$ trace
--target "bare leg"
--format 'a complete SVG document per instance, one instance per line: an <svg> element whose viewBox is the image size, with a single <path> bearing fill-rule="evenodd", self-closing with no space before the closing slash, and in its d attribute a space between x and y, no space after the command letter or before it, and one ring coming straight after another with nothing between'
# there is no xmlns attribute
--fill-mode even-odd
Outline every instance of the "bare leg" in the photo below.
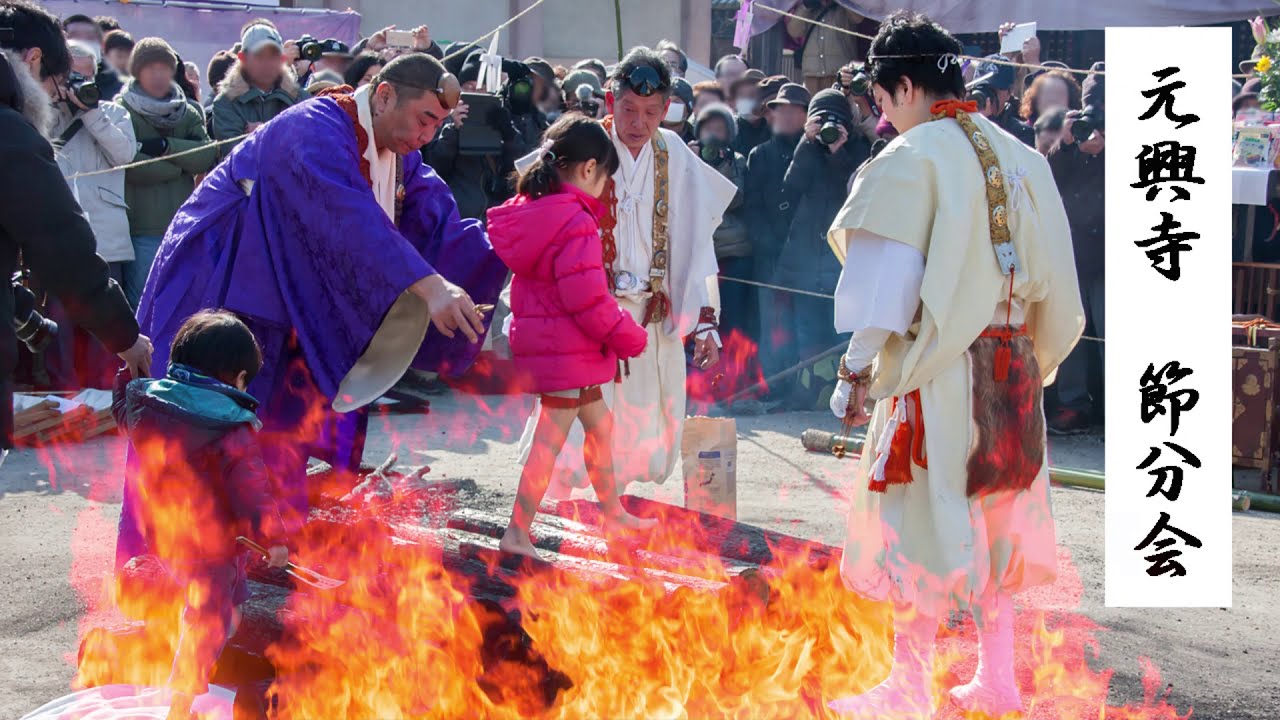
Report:
<svg viewBox="0 0 1280 720"><path fill-rule="evenodd" d="M1014 610L1011 596L1000 592L978 612L979 663L973 679L970 683L952 689L949 696L956 705L969 712L981 711L997 717L1009 712L1023 710L1014 672Z"/></svg>
<svg viewBox="0 0 1280 720"><path fill-rule="evenodd" d="M626 529L645 530L653 528L658 522L653 519L640 519L626 512L620 502L613 462L613 430L614 422L612 413L602 399L581 407L579 416L586 432L584 451L587 472L601 504L603 514L607 522Z"/></svg>
<svg viewBox="0 0 1280 720"><path fill-rule="evenodd" d="M912 608L900 607L895 609L894 628L894 651L893 666L887 679L864 694L834 701L828 705L842 715L870 720L920 720L933 718L932 687L935 642L939 618L917 614Z"/></svg>
<svg viewBox="0 0 1280 720"><path fill-rule="evenodd" d="M518 554L541 560L529 536L530 528L542 499L550 482L555 460L564 444L569 430L578 413L577 409L550 408L544 405L538 419L529 456L523 468L511 521L500 542L500 551Z"/></svg>

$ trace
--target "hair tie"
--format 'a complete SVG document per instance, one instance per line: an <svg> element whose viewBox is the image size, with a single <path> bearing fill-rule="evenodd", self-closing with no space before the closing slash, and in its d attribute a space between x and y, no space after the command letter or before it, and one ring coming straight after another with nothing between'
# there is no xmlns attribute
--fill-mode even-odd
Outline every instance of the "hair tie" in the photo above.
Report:
<svg viewBox="0 0 1280 720"><path fill-rule="evenodd" d="M553 142L550 140L545 140L538 148L515 161L514 166L518 175L523 176L537 161L542 160L553 163L557 160L557 156L551 149Z"/></svg>

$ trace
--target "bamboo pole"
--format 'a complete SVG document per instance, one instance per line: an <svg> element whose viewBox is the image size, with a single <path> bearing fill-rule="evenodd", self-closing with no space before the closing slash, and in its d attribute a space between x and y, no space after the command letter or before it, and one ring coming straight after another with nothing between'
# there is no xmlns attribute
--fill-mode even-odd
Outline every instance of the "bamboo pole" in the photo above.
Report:
<svg viewBox="0 0 1280 720"><path fill-rule="evenodd" d="M614 0L615 12L615 19L617 42L617 58L619 62L623 59L624 53L624 49L621 14L620 0Z"/></svg>
<svg viewBox="0 0 1280 720"><path fill-rule="evenodd" d="M1056 485L1089 489L1099 491L1105 491L1105 476L1101 473L1081 469L1056 467L1050 466L1049 471L1050 481ZM1280 513L1280 496L1241 490L1232 490L1232 508L1237 511L1255 510L1273 513ZM848 447L859 447L863 438L857 437L844 438L834 433L811 428L802 433L801 442L807 451L830 453L835 444L842 441ZM849 457L857 457L858 453L849 453Z"/></svg>

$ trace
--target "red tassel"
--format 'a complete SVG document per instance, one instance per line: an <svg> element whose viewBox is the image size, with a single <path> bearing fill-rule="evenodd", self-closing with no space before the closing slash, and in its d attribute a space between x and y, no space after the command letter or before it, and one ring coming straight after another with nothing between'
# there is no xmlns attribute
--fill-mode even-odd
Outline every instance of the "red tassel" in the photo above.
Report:
<svg viewBox="0 0 1280 720"><path fill-rule="evenodd" d="M996 382L1004 382L1008 379L1011 362L1011 345L1008 339L1002 338L999 345L996 349L994 359L993 375Z"/></svg>

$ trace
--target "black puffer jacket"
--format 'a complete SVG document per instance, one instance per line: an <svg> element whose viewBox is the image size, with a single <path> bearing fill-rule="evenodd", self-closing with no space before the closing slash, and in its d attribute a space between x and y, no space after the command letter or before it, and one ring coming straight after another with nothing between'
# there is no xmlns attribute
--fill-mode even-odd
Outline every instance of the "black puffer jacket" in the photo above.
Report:
<svg viewBox="0 0 1280 720"><path fill-rule="evenodd" d="M8 284L18 265L19 255L41 287L59 299L73 322L94 334L114 354L131 348L140 333L132 311L117 284L109 277L107 265L95 252L95 236L56 162L51 146L22 113L25 102L16 72L26 72L26 67L14 68L0 53L0 284L0 392L0 447L11 447L12 407L9 380L17 359L17 342L10 319L14 317L14 299Z"/></svg>
<svg viewBox="0 0 1280 720"><path fill-rule="evenodd" d="M833 293L842 267L832 255L827 240L828 229L847 197L849 178L870 155L870 146L865 137L852 132L849 139L835 154L817 140L801 139L783 182L783 201L794 207L793 219L774 274L774 282L783 286L825 293Z"/></svg>

